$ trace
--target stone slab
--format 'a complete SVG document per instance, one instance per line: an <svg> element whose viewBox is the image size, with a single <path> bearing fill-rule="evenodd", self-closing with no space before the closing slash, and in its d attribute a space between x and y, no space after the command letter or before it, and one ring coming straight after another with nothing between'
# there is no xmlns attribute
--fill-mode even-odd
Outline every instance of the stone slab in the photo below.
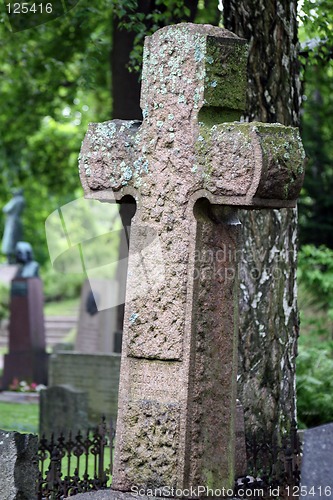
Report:
<svg viewBox="0 0 333 500"><path fill-rule="evenodd" d="M303 455L301 473L301 484L306 494L301 498L308 500L315 498L333 498L333 423L329 424L310 429L304 431L303 437L304 441L303 446Z"/></svg>
<svg viewBox="0 0 333 500"><path fill-rule="evenodd" d="M31 500L37 498L38 460L37 454L38 448L38 436L31 434L21 434L17 432L9 432L0 430L0 477L1 499L6 500Z"/></svg>
<svg viewBox="0 0 333 500"><path fill-rule="evenodd" d="M8 391L4 391L0 393L0 401L5 402L12 402L25 404L26 403L30 404L31 403L39 404L39 392L28 392Z"/></svg>
<svg viewBox="0 0 333 500"><path fill-rule="evenodd" d="M63 384L50 387L41 391L40 396L40 405L39 409L40 435L45 435L46 439L50 439L53 433L55 439L62 434L67 437L70 431L72 436L76 436L80 430L82 434L89 429L88 414L88 399L87 392L73 388L72 386Z"/></svg>
<svg viewBox="0 0 333 500"><path fill-rule="evenodd" d="M118 293L118 286L116 281L91 279L85 281L82 287L78 328L75 345L75 351L89 354L94 353L104 353L115 352L115 335L117 327L117 318L118 308L115 306L101 309L99 305L99 299L107 294L109 299L104 301L108 304L117 303Z"/></svg>
<svg viewBox="0 0 333 500"><path fill-rule="evenodd" d="M79 390L87 391L88 397L88 414L90 422L98 424L103 413L107 418L117 419L118 395L120 364L120 355L115 353L105 354L85 354L74 352L59 352L51 355L50 359L49 374L49 386L69 384Z"/></svg>
<svg viewBox="0 0 333 500"><path fill-rule="evenodd" d="M16 278L11 282L10 299L9 344L9 353L5 355L4 362L4 371L2 381L2 387L6 389L10 385L14 378L21 380L25 380L39 384L47 384L47 370L48 356L46 352L44 317L43 309L44 303L43 288L41 280L37 277L31 278Z"/></svg>

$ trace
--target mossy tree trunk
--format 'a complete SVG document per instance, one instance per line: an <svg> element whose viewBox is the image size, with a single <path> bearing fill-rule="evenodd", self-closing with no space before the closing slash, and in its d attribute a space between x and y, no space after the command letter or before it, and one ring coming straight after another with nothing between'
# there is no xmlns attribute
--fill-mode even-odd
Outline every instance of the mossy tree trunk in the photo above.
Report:
<svg viewBox="0 0 333 500"><path fill-rule="evenodd" d="M297 229L297 211L290 209L243 212L241 218L243 225L243 251L241 265L240 308L239 381L238 394L244 407L247 438L255 433L260 440L268 444L285 430L296 415L295 374L295 363L299 323L296 299ZM299 126L300 94L296 10L297 0L224 0L224 26L249 41L248 82L248 96L247 117L250 121L279 122L285 125Z"/></svg>

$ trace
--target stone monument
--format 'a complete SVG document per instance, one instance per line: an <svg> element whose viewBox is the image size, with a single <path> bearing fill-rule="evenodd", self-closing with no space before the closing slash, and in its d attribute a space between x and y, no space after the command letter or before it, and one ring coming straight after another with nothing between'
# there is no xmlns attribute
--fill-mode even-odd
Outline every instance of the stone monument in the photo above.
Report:
<svg viewBox="0 0 333 500"><path fill-rule="evenodd" d="M103 353L120 352L120 348L116 343L117 315L117 307L111 307L100 310L96 303L96 296L108 294L107 302L112 303L116 303L116 299L118 295L118 286L115 280L92 279L85 281L82 287L78 325L78 329L75 344L75 351L88 354L97 353Z"/></svg>
<svg viewBox="0 0 333 500"><path fill-rule="evenodd" d="M17 274L11 283L10 316L9 327L9 353L4 356L4 371L2 381L3 388L8 388L14 378L43 384L47 384L47 359L43 309L44 301L42 283L38 275L38 263L33 258L31 245L26 242L18 242L16 246L16 262L18 266Z"/></svg>
<svg viewBox="0 0 333 500"><path fill-rule="evenodd" d="M302 498L309 500L313 498L320 498L324 497L329 498L333 497L333 423L331 423L314 428L305 430L304 433L303 456L302 461L301 476Z"/></svg>
<svg viewBox="0 0 333 500"><path fill-rule="evenodd" d="M237 321L238 256L240 250L238 240L241 224L237 216L237 208L277 208L294 206L302 184L304 152L297 129L276 124L239 123L245 104L247 47L245 41L226 30L206 25L179 24L159 30L145 41L141 101L144 123L116 120L99 124L91 124L83 143L80 158L80 174L86 197L119 202L130 196L136 202L136 212L132 221L127 282L115 458L112 488L126 492L139 488L145 490L164 487L181 489L205 485L211 489L232 487L235 474L235 426L238 328ZM141 272L143 268L155 277L148 285Z"/></svg>
<svg viewBox="0 0 333 500"><path fill-rule="evenodd" d="M41 390L40 394L39 415L39 435L51 439L52 434L55 440L62 434L67 438L70 431L73 437L77 435L79 431L84 434L89 428L88 413L88 397L86 392L75 388L67 384L57 385Z"/></svg>
<svg viewBox="0 0 333 500"><path fill-rule="evenodd" d="M13 198L4 206L2 210L6 217L4 233L2 241L2 253L6 255L9 263L13 263L15 260L15 250L17 242L21 240L23 235L22 225L20 217L25 205L25 202L22 189L17 189L12 192Z"/></svg>
<svg viewBox="0 0 333 500"><path fill-rule="evenodd" d="M95 425L99 424L101 416L104 415L108 418L112 418L115 423L117 416L118 394L120 366L120 355L116 353L111 353L103 354L99 353L91 354L84 354L73 351L74 352L58 352L51 355L49 361L49 387L69 384L79 391L87 392L88 402L88 415L89 421Z"/></svg>

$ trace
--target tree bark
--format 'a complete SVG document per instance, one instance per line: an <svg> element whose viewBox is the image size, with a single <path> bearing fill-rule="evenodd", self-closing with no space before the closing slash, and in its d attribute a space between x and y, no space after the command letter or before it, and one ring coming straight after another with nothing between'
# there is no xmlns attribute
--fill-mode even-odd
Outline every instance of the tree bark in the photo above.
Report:
<svg viewBox="0 0 333 500"><path fill-rule="evenodd" d="M245 412L246 435L249 440L256 433L256 438L267 445L272 445L274 440L290 427L292 419L296 417L295 368L299 322L296 298L297 232L297 209L261 211L243 212L241 218L243 225L243 253L241 258L239 372L238 393ZM300 93L296 12L298 0L223 0L225 27L249 41L247 116L248 121L279 122L285 125L299 126Z"/></svg>

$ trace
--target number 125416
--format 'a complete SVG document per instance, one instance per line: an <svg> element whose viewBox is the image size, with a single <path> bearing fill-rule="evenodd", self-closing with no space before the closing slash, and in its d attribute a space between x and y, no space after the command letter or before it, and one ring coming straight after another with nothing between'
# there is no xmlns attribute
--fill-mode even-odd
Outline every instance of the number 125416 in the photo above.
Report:
<svg viewBox="0 0 333 500"><path fill-rule="evenodd" d="M48 14L52 13L53 7L52 8L52 3L42 4L44 3L34 3L30 6L28 3L22 2L24 3L9 3L6 5L8 13L9 14L16 14L39 13L44 13Z"/></svg>

